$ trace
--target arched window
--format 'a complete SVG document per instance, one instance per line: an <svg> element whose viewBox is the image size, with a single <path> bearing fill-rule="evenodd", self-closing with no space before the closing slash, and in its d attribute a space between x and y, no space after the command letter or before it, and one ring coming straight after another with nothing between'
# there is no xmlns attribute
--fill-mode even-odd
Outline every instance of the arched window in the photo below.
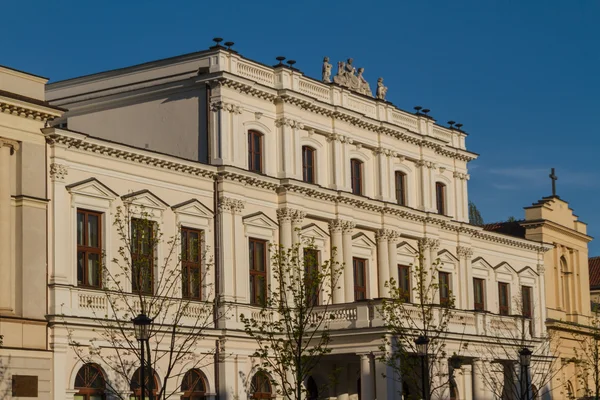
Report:
<svg viewBox="0 0 600 400"><path fill-rule="evenodd" d="M440 182L436 182L436 199L437 213L442 215L446 215L447 210L446 209L446 185Z"/></svg>
<svg viewBox="0 0 600 400"><path fill-rule="evenodd" d="M248 133L248 168L250 171L263 173L263 161L262 156L263 136L260 132L251 130Z"/></svg>
<svg viewBox="0 0 600 400"><path fill-rule="evenodd" d="M106 381L102 372L99 366L95 364L86 364L80 368L76 376L74 389L79 391L74 397L75 400L100 400L105 398Z"/></svg>
<svg viewBox="0 0 600 400"><path fill-rule="evenodd" d="M158 382L158 378L154 370L151 368L146 367L144 379L145 383L145 396L147 399L151 390L155 397L159 388ZM130 386L130 390L133 392L132 399L141 400L141 368L138 368L134 373L131 379ZM149 375L153 375L153 380L149 379Z"/></svg>
<svg viewBox="0 0 600 400"><path fill-rule="evenodd" d="M206 392L206 381L203 373L198 369L190 369L184 376L181 386L181 390L183 393L182 400L205 400Z"/></svg>
<svg viewBox="0 0 600 400"><path fill-rule="evenodd" d="M363 183L363 162L357 159L351 159L351 183L352 193L358 195L362 195L363 191L362 189Z"/></svg>
<svg viewBox="0 0 600 400"><path fill-rule="evenodd" d="M397 204L405 206L407 205L406 194L406 174L400 171L395 171L395 188L396 198Z"/></svg>
<svg viewBox="0 0 600 400"><path fill-rule="evenodd" d="M267 375L263 372L258 372L253 376L251 384L252 384L251 393L251 399L271 399L273 396L271 384L269 379Z"/></svg>
<svg viewBox="0 0 600 400"><path fill-rule="evenodd" d="M303 177L303 181L309 183L315 183L315 149L309 146L302 146L302 159Z"/></svg>
<svg viewBox="0 0 600 400"><path fill-rule="evenodd" d="M319 392L318 387L315 381L311 375L306 382L306 387L308 394L307 400L318 400L319 398Z"/></svg>

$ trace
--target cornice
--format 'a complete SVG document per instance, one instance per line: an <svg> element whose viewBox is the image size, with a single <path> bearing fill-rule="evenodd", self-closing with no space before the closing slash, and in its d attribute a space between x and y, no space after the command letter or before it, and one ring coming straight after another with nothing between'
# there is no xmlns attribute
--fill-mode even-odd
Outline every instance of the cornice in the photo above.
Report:
<svg viewBox="0 0 600 400"><path fill-rule="evenodd" d="M414 132L386 121L378 121L357 112L343 107L326 104L322 104L317 100L306 96L291 89L282 89L278 90L269 88L261 84L250 85L237 79L246 79L228 73L227 76L212 80L211 83L224 86L246 94L273 102L279 101L296 106L304 110L317 114L333 118L372 132L384 134L405 142L433 149L439 155L468 162L477 158L476 154L460 149L449 147L441 140Z"/></svg>
<svg viewBox="0 0 600 400"><path fill-rule="evenodd" d="M24 118L45 122L60 116L62 113L49 107L47 107L31 104L27 102L15 100L4 96L0 96L0 112Z"/></svg>
<svg viewBox="0 0 600 400"><path fill-rule="evenodd" d="M551 229L560 233L561 234L581 240L588 242L593 239L590 235L584 234L573 229L559 224L555 222L548 220L539 219L539 220L524 221L520 223L524 228L529 229L533 229L541 227L547 226Z"/></svg>

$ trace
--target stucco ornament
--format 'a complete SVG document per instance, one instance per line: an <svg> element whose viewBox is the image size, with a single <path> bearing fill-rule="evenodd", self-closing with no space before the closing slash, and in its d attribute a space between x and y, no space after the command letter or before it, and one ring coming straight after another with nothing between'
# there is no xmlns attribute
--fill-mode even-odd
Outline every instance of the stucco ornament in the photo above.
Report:
<svg viewBox="0 0 600 400"><path fill-rule="evenodd" d="M353 64L353 59L349 58L345 64L343 61L338 62L338 70L337 74L334 78L334 82L362 94L372 96L372 93L369 84L363 76L364 68L356 69Z"/></svg>
<svg viewBox="0 0 600 400"><path fill-rule="evenodd" d="M329 57L324 57L322 68L322 82L326 83L330 83L331 81L332 64L329 63Z"/></svg>
<svg viewBox="0 0 600 400"><path fill-rule="evenodd" d="M378 80L377 84L376 97L381 100L385 100L388 88L383 84L383 79L381 76Z"/></svg>

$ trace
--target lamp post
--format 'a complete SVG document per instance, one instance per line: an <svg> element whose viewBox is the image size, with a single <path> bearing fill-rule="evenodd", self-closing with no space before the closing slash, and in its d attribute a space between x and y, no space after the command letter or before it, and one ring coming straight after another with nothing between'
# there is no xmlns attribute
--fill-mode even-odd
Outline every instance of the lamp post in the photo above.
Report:
<svg viewBox="0 0 600 400"><path fill-rule="evenodd" d="M519 360L521 368L521 377L526 379L523 381L525 382L524 389L526 392L525 400L530 400L530 390L529 375L528 371L530 364L531 360L532 352L529 348L523 347L519 352ZM522 386L523 388L523 383Z"/></svg>
<svg viewBox="0 0 600 400"><path fill-rule="evenodd" d="M140 344L141 359L140 380L141 400L145 400L146 385L145 380L145 360L144 356L145 352L144 345L149 339L150 331L150 327L152 320L146 315L142 313L135 317L132 321L134 325L135 335Z"/></svg>
<svg viewBox="0 0 600 400"><path fill-rule="evenodd" d="M421 363L422 395L423 400L429 400L429 387L428 364L428 350L429 338L421 334L415 341L417 352L421 359Z"/></svg>

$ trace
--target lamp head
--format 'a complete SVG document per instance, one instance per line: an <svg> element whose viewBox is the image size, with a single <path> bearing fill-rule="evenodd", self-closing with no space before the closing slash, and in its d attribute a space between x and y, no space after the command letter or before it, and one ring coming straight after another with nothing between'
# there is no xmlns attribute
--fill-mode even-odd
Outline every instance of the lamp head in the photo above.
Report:
<svg viewBox="0 0 600 400"><path fill-rule="evenodd" d="M146 314L140 314L132 320L134 326L136 339L139 341L144 340L148 340L150 335L150 325L152 324L152 320Z"/></svg>

